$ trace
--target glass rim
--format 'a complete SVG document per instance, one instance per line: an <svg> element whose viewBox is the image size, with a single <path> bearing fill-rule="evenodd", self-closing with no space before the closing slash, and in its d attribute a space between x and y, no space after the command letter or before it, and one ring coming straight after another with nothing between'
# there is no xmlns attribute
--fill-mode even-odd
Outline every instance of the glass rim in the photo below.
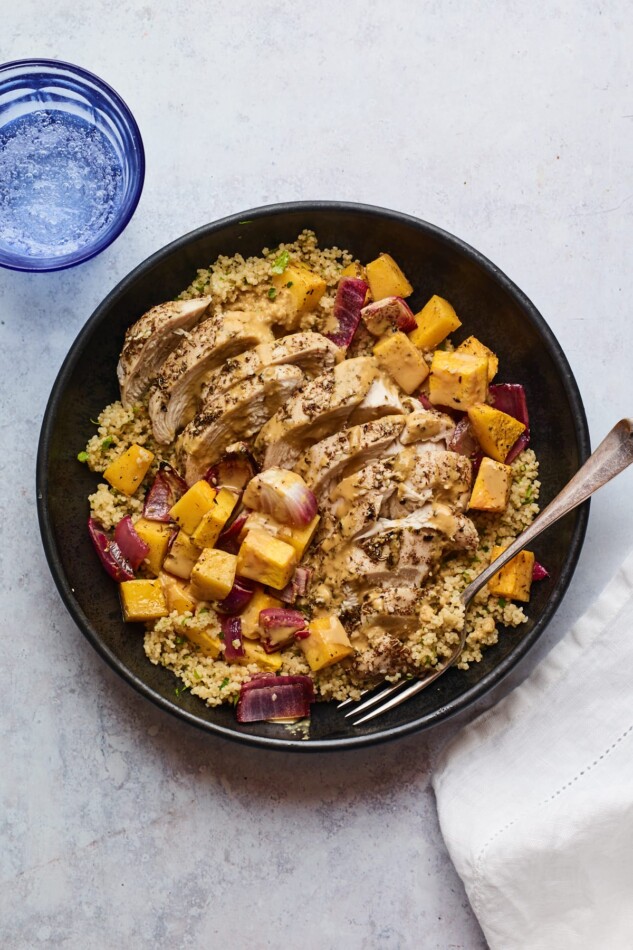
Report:
<svg viewBox="0 0 633 950"><path fill-rule="evenodd" d="M7 255L6 251L0 248L0 267L16 271L31 273L60 271L88 261L103 251L119 237L133 216L141 196L145 177L145 151L139 126L130 108L122 97L111 85L91 71L66 61L44 58L29 58L0 63L0 94L8 72L17 71L15 79L19 79L19 70L23 70L26 78L29 70L50 69L52 78L54 71L67 72L85 86L88 94L90 84L97 88L115 107L119 112L132 140L136 159L136 167L134 175L134 186L117 219L114 227L95 242L87 245L76 253L56 258L29 258L24 255Z"/></svg>

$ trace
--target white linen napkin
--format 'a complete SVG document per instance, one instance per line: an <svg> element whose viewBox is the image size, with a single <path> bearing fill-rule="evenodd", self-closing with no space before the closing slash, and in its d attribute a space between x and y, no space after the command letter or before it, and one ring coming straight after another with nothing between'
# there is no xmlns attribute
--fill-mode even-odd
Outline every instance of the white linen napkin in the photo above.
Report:
<svg viewBox="0 0 633 950"><path fill-rule="evenodd" d="M441 827L447 847L492 950L631 950L633 946L633 552L594 604L519 688L459 733L442 754L433 778Z"/></svg>

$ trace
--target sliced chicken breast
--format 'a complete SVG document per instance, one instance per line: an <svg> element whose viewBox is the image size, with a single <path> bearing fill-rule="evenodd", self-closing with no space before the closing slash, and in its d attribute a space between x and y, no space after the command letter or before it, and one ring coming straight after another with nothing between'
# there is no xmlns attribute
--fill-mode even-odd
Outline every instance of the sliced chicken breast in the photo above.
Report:
<svg viewBox="0 0 633 950"><path fill-rule="evenodd" d="M308 449L294 466L294 471L301 475L312 490L319 496L324 492L327 486L345 472L352 472L361 468L372 460L402 450L401 444L396 442L405 425L405 415L386 415L380 419L351 427L322 440Z"/></svg>
<svg viewBox="0 0 633 950"><path fill-rule="evenodd" d="M337 559L342 573L347 575L347 582L356 586L419 586L447 548L473 548L477 543L478 537L475 527L466 516L445 506L429 504L404 518L395 520L381 519L363 536L345 545Z"/></svg>
<svg viewBox="0 0 633 950"><path fill-rule="evenodd" d="M289 468L293 466L307 446L322 439L341 427L356 407L362 403L379 373L377 363L373 357L359 357L341 362L333 369L319 376L308 384L279 410L262 429L255 443L255 450L262 459L263 468L276 467Z"/></svg>
<svg viewBox="0 0 633 950"><path fill-rule="evenodd" d="M289 335L270 343L264 343L225 361L223 365L209 375L201 392L201 401L204 406L211 400L221 395L234 385L270 366L291 364L297 366L310 377L318 375L335 366L342 358L342 351L320 333L307 331Z"/></svg>
<svg viewBox="0 0 633 950"><path fill-rule="evenodd" d="M348 420L350 425L360 424L388 415L399 413L406 413L410 411L413 403L409 396L403 395L392 379L379 371L362 401L351 413Z"/></svg>
<svg viewBox="0 0 633 950"><path fill-rule="evenodd" d="M180 437L178 450L186 480L190 485L201 477L212 462L218 459L230 443L252 437L261 427L291 396L305 381L305 376L298 367L282 365L265 368L261 372L242 381L214 400L212 409L203 409L187 426Z"/></svg>
<svg viewBox="0 0 633 950"><path fill-rule="evenodd" d="M273 334L268 324L260 318L256 312L235 310L216 313L196 326L170 355L163 364L150 398L149 411L156 440L162 443L172 442L177 431L193 418L199 393L207 373L217 368L227 359L248 349L273 340Z"/></svg>
<svg viewBox="0 0 633 950"><path fill-rule="evenodd" d="M147 312L126 331L123 348L119 360L117 371L123 405L129 407L140 398L153 382L166 358L181 342L184 334L194 326L206 314L212 299L209 295L204 297L172 301L158 305Z"/></svg>

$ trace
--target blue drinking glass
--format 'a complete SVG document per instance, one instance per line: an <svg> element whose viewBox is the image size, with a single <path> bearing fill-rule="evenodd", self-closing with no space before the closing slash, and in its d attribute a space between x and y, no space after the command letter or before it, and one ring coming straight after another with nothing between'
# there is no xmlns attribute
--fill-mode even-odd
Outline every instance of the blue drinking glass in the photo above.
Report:
<svg viewBox="0 0 633 950"><path fill-rule="evenodd" d="M145 164L143 144L136 121L120 96L97 76L77 66L54 60L23 60L0 65L0 266L23 271L53 271L70 267L94 257L114 241L125 228L138 204L144 182Z"/></svg>

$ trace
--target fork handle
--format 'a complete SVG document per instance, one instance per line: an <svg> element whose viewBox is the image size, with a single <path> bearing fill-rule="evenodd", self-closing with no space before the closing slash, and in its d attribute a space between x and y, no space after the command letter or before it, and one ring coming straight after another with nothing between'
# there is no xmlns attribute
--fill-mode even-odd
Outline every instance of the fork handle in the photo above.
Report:
<svg viewBox="0 0 633 950"><path fill-rule="evenodd" d="M626 468L633 460L633 419L624 418L617 423L583 465L562 490L523 532L463 591L462 602L467 606L477 592L489 581L492 576L542 532L586 500L597 490Z"/></svg>

